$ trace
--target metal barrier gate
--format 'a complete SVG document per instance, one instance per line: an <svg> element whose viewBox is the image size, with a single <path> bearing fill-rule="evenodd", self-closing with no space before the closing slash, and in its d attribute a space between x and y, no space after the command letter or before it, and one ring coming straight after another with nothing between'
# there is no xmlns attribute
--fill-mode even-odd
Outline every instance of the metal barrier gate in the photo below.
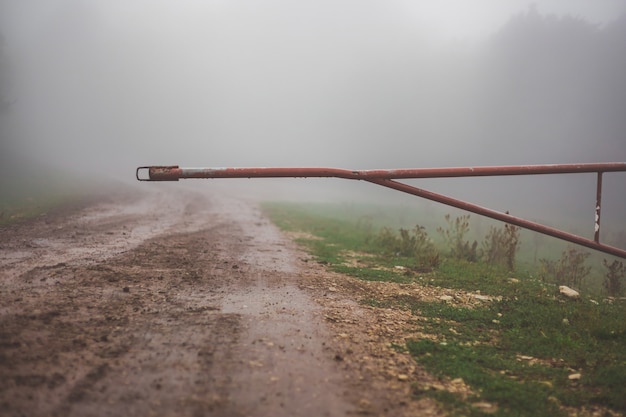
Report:
<svg viewBox="0 0 626 417"><path fill-rule="evenodd" d="M600 231L602 184L603 174L609 172L626 172L626 163L591 163L589 164L568 164L472 167L444 168L393 169L385 170L352 170L333 168L315 168L311 167L291 168L181 168L177 166L143 166L136 169L136 178L140 181L176 181L180 179L203 178L265 178L308 177L327 178L331 177L365 181L424 198L508 223L626 259L626 250L616 247L600 243ZM538 223L470 203L409 185L395 180L403 179L467 177L554 174L572 174L575 173L596 173L597 177L594 234L593 240Z"/></svg>

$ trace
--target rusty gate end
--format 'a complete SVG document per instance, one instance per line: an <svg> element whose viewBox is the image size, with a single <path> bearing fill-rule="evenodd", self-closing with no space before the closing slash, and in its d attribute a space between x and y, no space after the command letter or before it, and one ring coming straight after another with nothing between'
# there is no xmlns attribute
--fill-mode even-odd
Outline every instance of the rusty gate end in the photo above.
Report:
<svg viewBox="0 0 626 417"><path fill-rule="evenodd" d="M626 250L600 243L600 234L602 184L603 174L609 172L626 172L626 163L613 163L552 164L546 165L492 166L443 168L353 170L334 168L297 167L203 168L181 168L177 165L169 166L141 166L136 169L136 178L140 181L177 181L181 179L204 178L284 178L288 177L301 178L311 177L322 178L339 178L365 181L488 217L626 259ZM589 239L538 223L467 202L396 181L400 179L439 178L555 174L572 174L575 173L597 173L595 217L594 222L594 240Z"/></svg>

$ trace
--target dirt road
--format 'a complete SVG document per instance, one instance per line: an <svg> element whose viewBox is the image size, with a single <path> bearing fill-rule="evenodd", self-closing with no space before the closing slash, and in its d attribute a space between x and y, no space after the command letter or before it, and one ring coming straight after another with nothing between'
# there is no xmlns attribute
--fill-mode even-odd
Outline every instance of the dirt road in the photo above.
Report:
<svg viewBox="0 0 626 417"><path fill-rule="evenodd" d="M395 351L389 345L395 313L376 314L358 304L360 283L326 272L264 218L254 203L233 198L211 196L191 189L154 187L150 190L115 193L82 206L51 213L31 221L0 228L0 416L333 416L356 415L441 415L429 400L411 400L414 383L431 380L406 355Z"/></svg>

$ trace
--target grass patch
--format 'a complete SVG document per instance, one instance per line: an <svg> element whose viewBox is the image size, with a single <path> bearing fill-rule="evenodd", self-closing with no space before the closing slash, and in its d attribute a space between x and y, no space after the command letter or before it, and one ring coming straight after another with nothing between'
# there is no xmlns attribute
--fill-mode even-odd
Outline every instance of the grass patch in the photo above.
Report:
<svg viewBox="0 0 626 417"><path fill-rule="evenodd" d="M11 176L0 177L0 226L23 221L70 206L80 205L91 200L115 193L125 193L126 185L109 180L81 174L72 173L50 168L38 167L26 170L15 170L11 172Z"/></svg>
<svg viewBox="0 0 626 417"><path fill-rule="evenodd" d="M484 308L458 307L442 303L417 303L412 306L416 313L426 318L422 325L427 332L436 336L436 340L413 340L406 345L419 362L439 376L450 378L461 378L480 394L480 399L497 403L501 410L499 415L559 415L555 406L581 407L590 405L607 406L617 411L626 411L626 386L623 372L626 356L623 348L626 344L626 326L623 319L626 310L623 305L562 302L550 296L530 295L522 297L509 296L500 301L491 302ZM568 376L577 373L582 375L581 380L570 380Z"/></svg>
<svg viewBox="0 0 626 417"><path fill-rule="evenodd" d="M420 364L443 380L462 378L472 391L467 398L452 392L415 388L414 395L432 397L446 407L452 415L488 415L473 403L488 402L497 406L488 414L500 416L551 416L568 415L567 410L580 410L598 407L618 413L626 411L626 302L585 298L577 301L561 298L556 285L543 283L532 278L531 273L513 273L507 268L445 256L433 272L409 274L393 267L400 265L409 268L413 266L410 258L391 256L373 245L367 234L372 232L355 220L340 219L317 207L310 209L302 205L268 204L263 207L275 223L286 230L306 232L318 238L301 240L318 260L334 270L360 279L400 283L419 282L420 284L480 293L495 298L476 307L438 301L427 302L414 299L380 300L374 295L361 301L366 305L381 308L409 308L418 319L415 329L432 337L411 339L405 346L393 346L398 351L406 349ZM369 253L355 266L348 266L346 254L350 251Z"/></svg>
<svg viewBox="0 0 626 417"><path fill-rule="evenodd" d="M20 198L18 197L8 198L0 203L0 225L5 225L22 221L37 217L51 210L75 201L78 197L71 195L62 195L40 194L33 197L26 197Z"/></svg>

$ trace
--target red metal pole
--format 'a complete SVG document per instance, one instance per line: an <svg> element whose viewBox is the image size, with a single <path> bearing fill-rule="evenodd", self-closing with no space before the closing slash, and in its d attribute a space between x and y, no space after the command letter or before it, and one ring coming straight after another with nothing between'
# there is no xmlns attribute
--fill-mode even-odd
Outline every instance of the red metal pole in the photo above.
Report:
<svg viewBox="0 0 626 417"><path fill-rule="evenodd" d="M383 169L371 170L353 170L319 167L277 167L209 168L181 168L177 166L147 166L137 168L137 179L145 181L176 181L180 179L201 178L268 178L291 177L332 177L361 180L378 179L403 179L488 176L531 175L547 174L588 173L626 171L626 163L594 163L592 164L566 164L542 165L462 167L452 168ZM148 178L141 178L139 173L143 170L148 170Z"/></svg>
<svg viewBox="0 0 626 417"><path fill-rule="evenodd" d="M600 219L602 184L602 173L607 172L626 171L626 163L615 163L567 164L539 165L470 167L442 168L392 169L384 170L352 170L333 168L298 167L294 168L257 167L253 168L181 168L177 166L147 166L136 168L136 178L141 181L176 181L180 179L201 178L268 178L291 177L333 177L366 181L489 217L610 254L626 259L626 250L599 243L600 231ZM569 173L598 173L597 183L594 234L594 241L537 223L415 187L395 181L395 179L439 178L462 177L557 174L565 174Z"/></svg>

